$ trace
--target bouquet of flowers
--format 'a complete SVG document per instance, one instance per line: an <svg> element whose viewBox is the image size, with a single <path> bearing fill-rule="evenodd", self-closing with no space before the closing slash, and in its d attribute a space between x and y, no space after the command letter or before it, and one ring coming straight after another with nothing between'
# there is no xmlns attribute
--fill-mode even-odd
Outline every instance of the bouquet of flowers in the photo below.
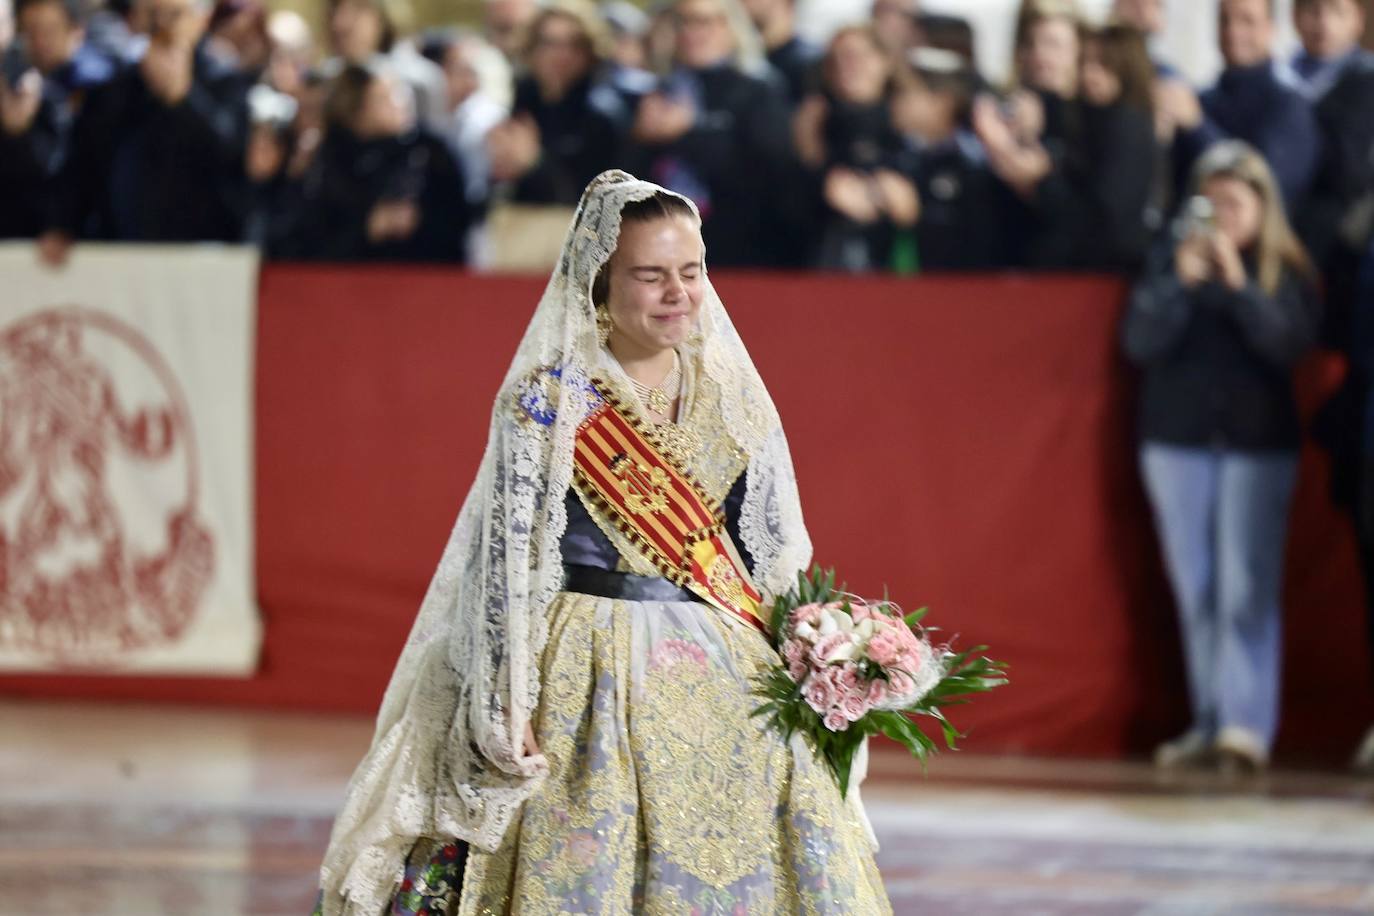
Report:
<svg viewBox="0 0 1374 916"><path fill-rule="evenodd" d="M921 624L926 608L905 615L889 600L869 602L836 588L834 570L799 574L797 586L776 598L772 607L771 638L784 663L765 674L760 690L766 701L757 711L788 737L798 731L811 736L845 795L855 754L866 737L880 733L899 742L924 762L938 744L917 725L916 717L925 716L939 723L946 745L953 750L960 734L943 713L943 707L968 702L968 696L1006 684L1005 665L978 655L988 647L981 645L957 654L946 647L933 646Z"/></svg>

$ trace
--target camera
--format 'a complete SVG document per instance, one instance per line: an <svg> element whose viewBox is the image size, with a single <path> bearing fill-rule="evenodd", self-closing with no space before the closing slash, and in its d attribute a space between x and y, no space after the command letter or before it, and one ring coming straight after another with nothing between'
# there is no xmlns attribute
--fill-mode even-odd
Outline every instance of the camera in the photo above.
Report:
<svg viewBox="0 0 1374 916"><path fill-rule="evenodd" d="M297 102L293 97L277 91L262 83L257 83L250 90L247 98L250 121L254 126L267 126L280 132L289 129L297 113Z"/></svg>
<svg viewBox="0 0 1374 916"><path fill-rule="evenodd" d="M1215 209L1210 199L1201 194L1190 197L1182 208L1173 225L1173 235L1178 243L1194 237L1211 237L1216 232Z"/></svg>

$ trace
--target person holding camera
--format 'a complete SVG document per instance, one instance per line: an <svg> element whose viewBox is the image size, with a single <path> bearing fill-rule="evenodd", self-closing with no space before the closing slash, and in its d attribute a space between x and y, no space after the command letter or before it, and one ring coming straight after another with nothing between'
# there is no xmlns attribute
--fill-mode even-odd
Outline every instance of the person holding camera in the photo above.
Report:
<svg viewBox="0 0 1374 916"><path fill-rule="evenodd" d="M461 167L442 139L419 124L406 83L380 59L368 65L348 64L330 85L325 106L326 129L322 145L302 180L302 215L294 238L285 241L295 257L320 260L420 262L460 264L466 261L466 240L470 217Z"/></svg>
<svg viewBox="0 0 1374 916"><path fill-rule="evenodd" d="M1233 771L1253 772L1266 766L1277 725L1281 637L1280 599L1285 537L1302 436L1291 381L1293 366L1316 342L1321 315L1309 259L1286 220L1277 181L1259 152L1241 141L1225 141L1205 153L1194 171L1194 192L1175 231L1176 247L1149 269L1132 294L1122 331L1125 352L1144 372L1140 410L1141 465L1179 614L1192 707L1192 728L1156 750L1156 764L1167 767L1214 761Z"/></svg>
<svg viewBox="0 0 1374 916"><path fill-rule="evenodd" d="M88 93L73 126L70 150L55 184L53 207L40 245L45 260L61 263L73 238L147 242L235 241L242 237L242 216L233 201L241 186L248 122L247 81L206 52L204 36L209 10L202 0L138 0L133 11L134 27L149 38L141 58L120 68L109 82Z"/></svg>
<svg viewBox="0 0 1374 916"><path fill-rule="evenodd" d="M108 55L85 43L85 10L80 0L19 0L15 8L19 34L0 59L0 201L0 238L34 238L42 231L50 184L64 156L73 120L84 95L112 78L116 64Z"/></svg>

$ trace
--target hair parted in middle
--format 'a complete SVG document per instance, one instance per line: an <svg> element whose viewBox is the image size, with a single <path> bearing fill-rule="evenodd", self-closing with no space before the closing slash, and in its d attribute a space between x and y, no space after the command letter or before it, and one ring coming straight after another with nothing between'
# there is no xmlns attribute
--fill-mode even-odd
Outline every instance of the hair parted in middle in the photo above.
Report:
<svg viewBox="0 0 1374 916"><path fill-rule="evenodd" d="M645 223L673 217L684 217L695 223L697 216L691 205L678 196L660 191L645 199L626 203L620 214L622 228L627 223ZM609 296L610 278L610 260L599 269L592 286L592 305L599 309L605 308Z"/></svg>

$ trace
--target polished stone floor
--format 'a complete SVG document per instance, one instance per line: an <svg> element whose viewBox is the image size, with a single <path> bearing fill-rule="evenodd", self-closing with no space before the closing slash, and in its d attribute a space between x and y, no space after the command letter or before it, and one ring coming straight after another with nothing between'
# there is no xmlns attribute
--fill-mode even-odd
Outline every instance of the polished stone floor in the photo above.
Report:
<svg viewBox="0 0 1374 916"><path fill-rule="evenodd" d="M925 780L909 759L877 754L863 794L882 845L879 860L897 913L1044 916L1143 914L1374 914L1374 782L1335 774L1281 772L1239 786L1205 774L1164 783L1142 764L955 757L936 762ZM307 913L313 900L314 874L345 780L369 737L369 723L355 719L199 710L0 701L0 916L270 916Z"/></svg>

